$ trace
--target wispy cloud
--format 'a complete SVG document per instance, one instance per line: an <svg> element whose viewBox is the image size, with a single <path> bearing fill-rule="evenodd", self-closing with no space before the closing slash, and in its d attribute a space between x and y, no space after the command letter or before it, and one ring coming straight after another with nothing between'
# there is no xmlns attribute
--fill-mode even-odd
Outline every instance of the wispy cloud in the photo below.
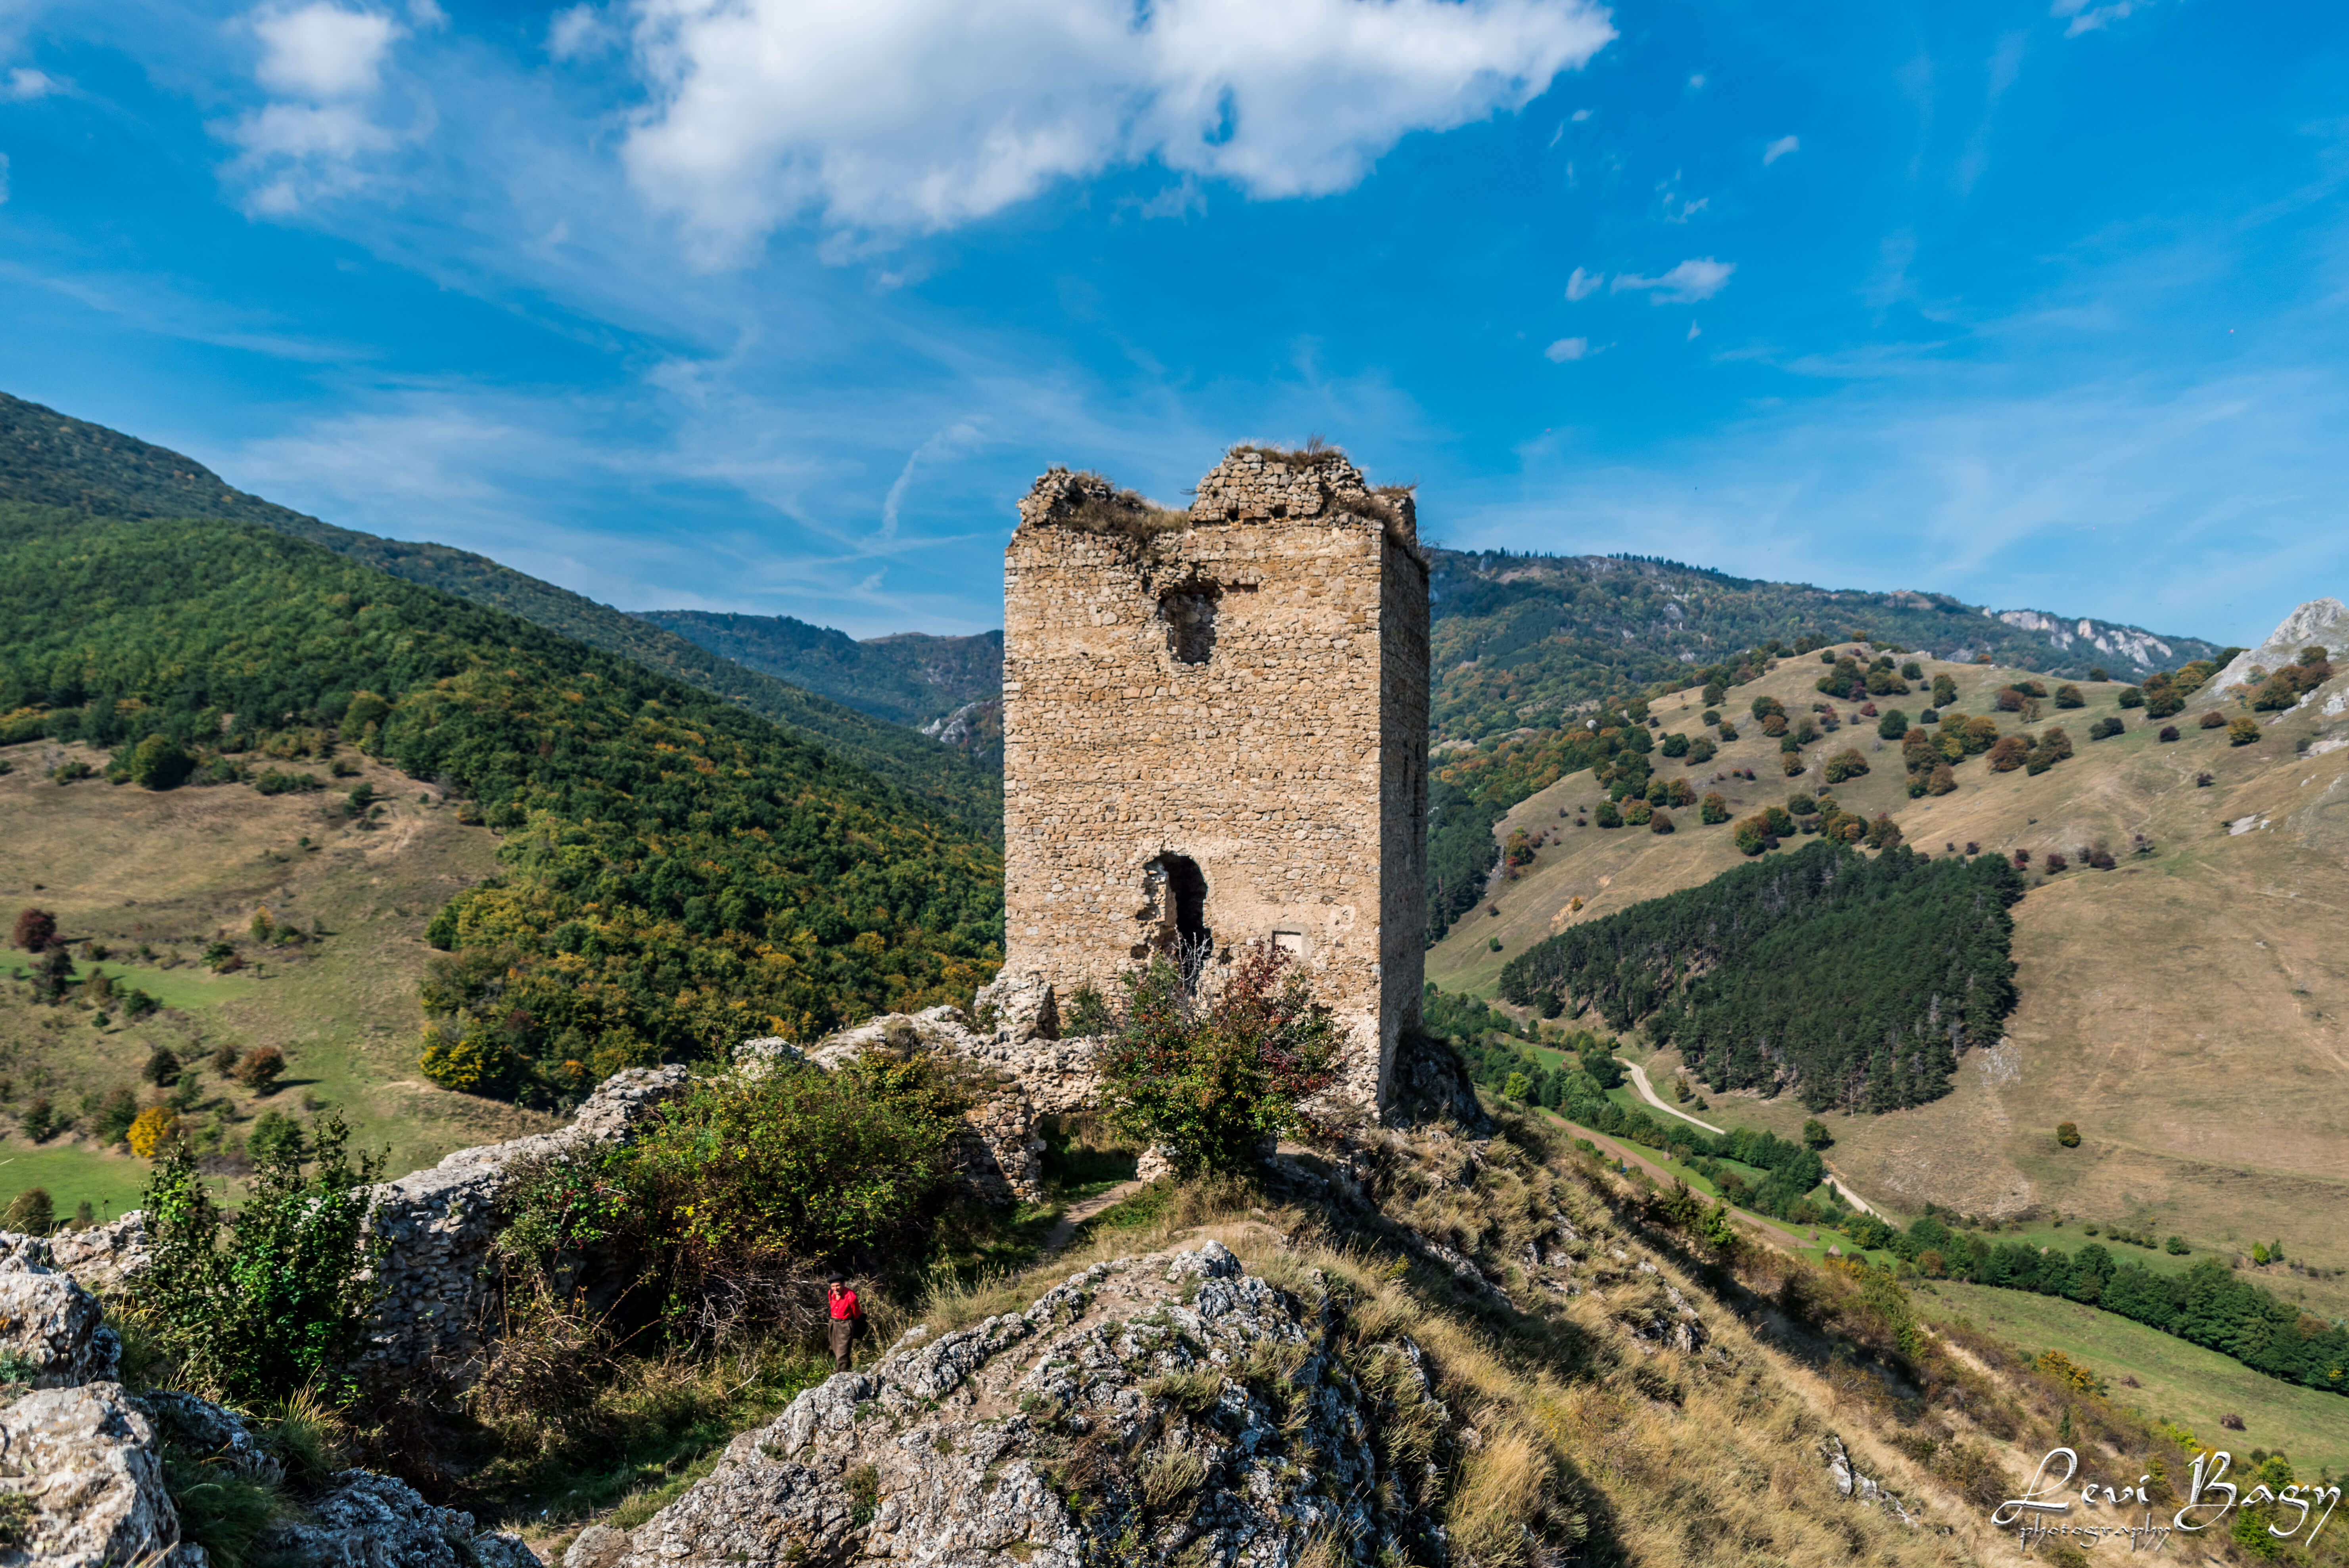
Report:
<svg viewBox="0 0 2349 1568"><path fill-rule="evenodd" d="M1555 364L1582 360L1590 352L1588 337L1574 336L1559 339L1550 344L1544 352L1546 357Z"/></svg>
<svg viewBox="0 0 2349 1568"><path fill-rule="evenodd" d="M1763 153L1762 162L1766 168L1782 158L1799 150L1801 145L1797 136L1790 134L1770 142Z"/></svg>
<svg viewBox="0 0 2349 1568"><path fill-rule="evenodd" d="M1605 282L1604 273L1587 273L1583 268L1576 267L1570 275L1566 287L1566 298L1570 302L1578 302L1599 291Z"/></svg>
<svg viewBox="0 0 2349 1568"><path fill-rule="evenodd" d="M228 139L243 149L231 171L249 182L247 206L257 213L285 214L319 197L348 191L364 183L364 162L397 145L402 136L378 121L376 110L392 44L409 31L385 12L313 0L298 6L264 5L247 15L246 25L262 47L254 78L274 99L223 128ZM445 20L432 0L422 0L411 15L429 27Z"/></svg>
<svg viewBox="0 0 2349 1568"><path fill-rule="evenodd" d="M8 72L4 81L0 81L0 101L30 101L64 90L64 84L42 71L29 67L16 67Z"/></svg>
<svg viewBox="0 0 2349 1568"><path fill-rule="evenodd" d="M1707 257L1684 260L1663 273L1651 277L1629 273L1616 274L1611 284L1612 291L1648 291L1652 304L1693 303L1712 298L1724 289L1736 265Z"/></svg>
<svg viewBox="0 0 2349 1568"><path fill-rule="evenodd" d="M2104 4L2095 4L2091 0L2053 0L2049 15L2057 18L2070 18L2064 36L2076 36L2087 32L2102 29L2117 21L2124 20L2140 9L2148 8L2151 0L2110 0Z"/></svg>

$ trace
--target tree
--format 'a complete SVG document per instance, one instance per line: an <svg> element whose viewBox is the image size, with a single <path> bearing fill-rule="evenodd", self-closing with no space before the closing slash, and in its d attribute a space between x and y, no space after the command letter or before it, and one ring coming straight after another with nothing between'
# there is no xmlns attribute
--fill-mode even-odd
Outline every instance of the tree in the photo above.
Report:
<svg viewBox="0 0 2349 1568"><path fill-rule="evenodd" d="M238 1081L257 1095L266 1096L274 1091L285 1070L285 1063L282 1051L276 1047L263 1046L243 1053L237 1062L233 1075Z"/></svg>
<svg viewBox="0 0 2349 1568"><path fill-rule="evenodd" d="M2164 725L2158 733L2158 740L2164 743L2178 741L2180 738L2180 732L2175 725Z"/></svg>
<svg viewBox="0 0 2349 1568"><path fill-rule="evenodd" d="M2261 732L2256 722L2247 716L2236 718L2228 727L2230 746L2240 747L2256 743L2261 738Z"/></svg>
<svg viewBox="0 0 2349 1568"><path fill-rule="evenodd" d="M1928 774L1925 792L1929 795L1940 796L1953 792L1957 787L1953 770L1945 759L1938 764Z"/></svg>
<svg viewBox="0 0 2349 1568"><path fill-rule="evenodd" d="M178 1140L180 1118L175 1111L166 1106L152 1106L140 1112L127 1130L126 1138L133 1155L150 1160Z"/></svg>
<svg viewBox="0 0 2349 1568"><path fill-rule="evenodd" d="M1865 775L1869 771L1868 764L1857 749L1848 748L1828 758L1825 769L1825 779L1830 785Z"/></svg>
<svg viewBox="0 0 2349 1568"><path fill-rule="evenodd" d="M1651 832L1657 834L1669 834L1675 830L1673 822L1668 811L1659 809L1653 811L1648 825Z"/></svg>
<svg viewBox="0 0 2349 1568"><path fill-rule="evenodd" d="M54 1204L50 1195L44 1188L34 1186L17 1194L0 1216L0 1231L20 1234L47 1235L55 1226Z"/></svg>
<svg viewBox="0 0 2349 1568"><path fill-rule="evenodd" d="M1801 1131L1801 1137L1806 1145L1814 1150L1822 1150L1832 1145L1834 1140L1832 1134L1823 1122L1815 1118L1805 1120Z"/></svg>
<svg viewBox="0 0 2349 1568"><path fill-rule="evenodd" d="M160 733L147 736L133 748L129 760L129 776L134 782L150 790L167 790L182 785L194 770L197 760L176 741Z"/></svg>
<svg viewBox="0 0 2349 1568"><path fill-rule="evenodd" d="M173 1140L150 1179L142 1202L151 1264L132 1286L134 1300L151 1314L164 1346L192 1387L243 1405L281 1398L307 1383L332 1397L347 1385L376 1288L371 1273L387 1243L367 1234L367 1187L379 1174L380 1161L363 1157L355 1164L347 1157L347 1127L332 1112L318 1122L316 1170L305 1179L299 1161L279 1148L258 1164L236 1219L225 1220L209 1194L187 1141Z"/></svg>
<svg viewBox="0 0 2349 1568"><path fill-rule="evenodd" d="M1674 758L1684 757L1690 749L1690 741L1686 735L1675 732L1664 736L1659 747L1660 753L1666 758Z"/></svg>
<svg viewBox="0 0 2349 1568"><path fill-rule="evenodd" d="M2111 677L2103 666L2091 666L2087 677L2092 683L2107 683Z"/></svg>
<svg viewBox="0 0 2349 1568"><path fill-rule="evenodd" d="M2081 1135L2075 1123L2069 1121L2060 1122L2055 1132L2058 1144L2068 1149L2080 1147Z"/></svg>
<svg viewBox="0 0 2349 1568"><path fill-rule="evenodd" d="M1700 807L1700 820L1706 825L1716 825L1728 820L1727 801L1719 792L1708 792L1702 798Z"/></svg>
<svg viewBox="0 0 2349 1568"><path fill-rule="evenodd" d="M2132 686L2123 688L2117 698L2118 706L2125 709L2144 707L2146 699L2144 692L2140 688Z"/></svg>
<svg viewBox="0 0 2349 1568"><path fill-rule="evenodd" d="M45 952L57 942L57 923L54 915L47 911L29 907L21 911L15 923L13 943L19 949L36 955Z"/></svg>
<svg viewBox="0 0 2349 1568"><path fill-rule="evenodd" d="M2218 710L2206 710L2197 722L2199 728L2209 729L2225 727L2229 722L2225 716Z"/></svg>
<svg viewBox="0 0 2349 1568"><path fill-rule="evenodd" d="M1626 823L1632 826L1646 826L1651 820L1655 809L1642 797L1631 799L1625 808L1623 815Z"/></svg>
<svg viewBox="0 0 2349 1568"><path fill-rule="evenodd" d="M1906 714L1899 708L1888 709L1878 720L1878 732L1880 738L1889 740L1899 740L1904 737L1909 728L1909 721Z"/></svg>
<svg viewBox="0 0 2349 1568"><path fill-rule="evenodd" d="M1602 829L1620 828L1623 824L1622 816L1612 800L1602 800L1598 807L1594 818L1597 826Z"/></svg>
<svg viewBox="0 0 2349 1568"><path fill-rule="evenodd" d="M2172 1234L2166 1238L2164 1248L2166 1252L2173 1255L2187 1255L2192 1250L2180 1235Z"/></svg>
<svg viewBox="0 0 2349 1568"><path fill-rule="evenodd" d="M51 1100L45 1096L34 1099L20 1118L21 1128L28 1140L36 1145L44 1142L66 1125L55 1110Z"/></svg>
<svg viewBox="0 0 2349 1568"><path fill-rule="evenodd" d="M166 1047L157 1046L141 1068L141 1079L160 1088L170 1088L179 1081L182 1068L178 1057Z"/></svg>
<svg viewBox="0 0 2349 1568"><path fill-rule="evenodd" d="M1739 820L1733 830L1733 841L1738 850L1748 856L1758 855L1768 846L1769 841L1765 824L1758 816Z"/></svg>
<svg viewBox="0 0 2349 1568"><path fill-rule="evenodd" d="M2087 733L2089 739L2093 742L2125 733L2125 727L2120 717L2109 716L2091 723Z"/></svg>
<svg viewBox="0 0 2349 1568"><path fill-rule="evenodd" d="M2019 734L2010 734L2001 738L1992 747L1987 757L1987 765L1993 771L2003 772L2012 771L2024 765L2032 756L2032 745L2027 738Z"/></svg>
<svg viewBox="0 0 2349 1568"><path fill-rule="evenodd" d="M1329 1010L1315 1000L1306 973L1268 939L1243 947L1220 987L1204 1005L1176 965L1163 954L1119 977L1125 997L1117 1027L1096 1050L1104 1114L1112 1125L1165 1149L1177 1171L1235 1170L1255 1164L1261 1142L1302 1125L1299 1104L1333 1083L1338 1035Z"/></svg>
<svg viewBox="0 0 2349 1568"><path fill-rule="evenodd" d="M1511 1072L1505 1081L1502 1091L1505 1098L1520 1101L1526 1100L1532 1086L1523 1072Z"/></svg>

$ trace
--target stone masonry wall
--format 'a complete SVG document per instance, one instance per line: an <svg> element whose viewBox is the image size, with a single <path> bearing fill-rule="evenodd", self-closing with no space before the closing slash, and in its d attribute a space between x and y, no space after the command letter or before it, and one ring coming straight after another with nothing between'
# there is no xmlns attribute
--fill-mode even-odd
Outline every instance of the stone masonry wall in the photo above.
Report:
<svg viewBox="0 0 2349 1568"><path fill-rule="evenodd" d="M1428 680L1427 580L1408 493L1372 491L1340 453L1280 455L1237 448L1201 482L1188 514L1160 512L1093 476L1054 469L1036 482L1006 556L1006 959L1003 984L1048 986L1061 1003L1087 983L1108 994L1115 975L1176 934L1182 857L1205 878L1204 922L1217 954L1268 936L1297 954L1350 1037L1340 1093L1381 1109L1398 1032L1416 1023L1424 963L1423 857Z"/></svg>

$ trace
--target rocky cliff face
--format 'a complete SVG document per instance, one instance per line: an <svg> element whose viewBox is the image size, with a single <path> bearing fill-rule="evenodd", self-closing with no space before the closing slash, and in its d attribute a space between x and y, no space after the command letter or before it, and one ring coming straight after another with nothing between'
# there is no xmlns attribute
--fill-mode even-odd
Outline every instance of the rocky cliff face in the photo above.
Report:
<svg viewBox="0 0 2349 1568"><path fill-rule="evenodd" d="M1026 1563L1033 1568L1067 1568L1142 1553L1200 1563L1292 1564L1318 1542L1343 1537L1368 1561L1441 1550L1442 1530L1421 1506L1441 1452L1468 1436L1430 1391L1419 1348L1406 1334L1350 1335L1343 1297L1316 1273L1293 1292L1250 1273L1213 1240L1197 1249L1098 1263L1045 1291L1029 1306L947 1334L915 1330L870 1372L838 1375L800 1398L774 1422L737 1438L712 1475L634 1532L591 1529L572 1546L566 1568L686 1568L740 1563L889 1561L925 1564Z"/></svg>

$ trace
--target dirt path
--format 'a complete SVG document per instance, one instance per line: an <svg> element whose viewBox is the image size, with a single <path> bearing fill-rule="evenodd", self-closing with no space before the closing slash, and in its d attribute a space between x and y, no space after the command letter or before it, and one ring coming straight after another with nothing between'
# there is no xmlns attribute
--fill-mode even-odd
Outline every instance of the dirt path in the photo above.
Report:
<svg viewBox="0 0 2349 1568"><path fill-rule="evenodd" d="M1602 1150L1640 1168L1662 1185L1669 1186L1676 1178L1674 1174L1627 1142L1558 1117L1558 1121L1576 1136L1588 1139ZM1780 1223L1733 1207L1729 1211L1735 1222L1763 1233L1764 1239L1792 1250L1816 1245Z"/></svg>
<svg viewBox="0 0 2349 1568"><path fill-rule="evenodd" d="M1642 1068L1619 1056L1616 1060L1628 1069L1638 1093L1651 1106L1718 1135L1726 1130L1702 1120L1664 1102L1654 1090ZM1847 1177L1822 1162L1827 1174L1847 1202L1859 1212L1882 1219L1886 1216L1857 1193Z"/></svg>
<svg viewBox="0 0 2349 1568"><path fill-rule="evenodd" d="M1058 1219L1043 1247L1041 1256L1050 1257L1066 1247L1081 1223L1139 1191L1147 1183L1137 1178L1082 1202L1064 1212Z"/></svg>
<svg viewBox="0 0 2349 1568"><path fill-rule="evenodd" d="M1662 1100L1654 1090L1642 1067L1619 1056L1616 1060L1628 1069L1638 1093L1651 1106L1715 1134L1724 1134L1726 1130L1674 1108Z"/></svg>

